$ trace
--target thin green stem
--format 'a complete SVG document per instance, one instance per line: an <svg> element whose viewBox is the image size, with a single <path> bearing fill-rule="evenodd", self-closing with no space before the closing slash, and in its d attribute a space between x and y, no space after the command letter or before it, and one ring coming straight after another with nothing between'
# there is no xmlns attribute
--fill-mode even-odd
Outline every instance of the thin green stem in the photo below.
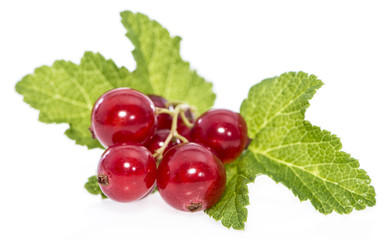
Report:
<svg viewBox="0 0 385 240"><path fill-rule="evenodd" d="M167 137L162 147L157 150L156 151L153 156L158 160L162 160L163 154L165 150L173 138L174 137L178 138L184 142L189 142L187 141L189 140L182 136L177 132L177 128L178 116L182 109L183 105L181 104L176 106L174 110L169 110L160 108L157 112L170 114L172 117L172 123L169 135Z"/></svg>
<svg viewBox="0 0 385 240"><path fill-rule="evenodd" d="M188 128L192 128L193 126L193 125L187 118L185 114L185 111L181 111L180 114L182 119L184 123Z"/></svg>
<svg viewBox="0 0 385 240"><path fill-rule="evenodd" d="M173 111L165 108L160 108L156 107L156 114L160 114L164 113L172 115L173 113Z"/></svg>
<svg viewBox="0 0 385 240"><path fill-rule="evenodd" d="M176 132L174 133L174 137L175 137L179 139L184 143L189 142L189 140L183 136Z"/></svg>

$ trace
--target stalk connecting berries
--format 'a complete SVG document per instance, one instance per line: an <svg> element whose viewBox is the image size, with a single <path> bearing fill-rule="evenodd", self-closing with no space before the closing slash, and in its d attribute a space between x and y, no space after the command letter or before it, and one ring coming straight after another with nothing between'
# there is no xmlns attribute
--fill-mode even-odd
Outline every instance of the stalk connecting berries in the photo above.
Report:
<svg viewBox="0 0 385 240"><path fill-rule="evenodd" d="M101 96L96 102L92 111L90 129L92 134L104 146L109 148L103 153L98 166L98 182L101 189L106 196L113 200L121 202L128 202L138 200L147 196L155 188L155 182L163 199L174 208L184 211L193 212L208 209L219 201L225 189L226 175L224 164L236 160L248 144L247 129L245 121L240 114L224 109L210 110L195 120L195 109L183 103L175 102L168 102L164 97L153 95L146 95L138 91L127 88L119 88L110 91Z"/></svg>

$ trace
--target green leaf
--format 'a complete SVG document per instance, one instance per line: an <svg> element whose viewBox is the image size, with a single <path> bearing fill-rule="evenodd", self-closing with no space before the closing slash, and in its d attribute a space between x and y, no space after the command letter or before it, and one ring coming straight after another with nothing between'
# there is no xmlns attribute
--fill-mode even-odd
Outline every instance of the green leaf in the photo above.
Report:
<svg viewBox="0 0 385 240"><path fill-rule="evenodd" d="M124 86L128 87L133 80L132 74L124 67L119 68L110 60L106 60L102 55L86 52L79 65L66 61L55 61L51 67L45 66L37 68L33 74L25 76L16 86L16 91L24 96L24 101L40 111L39 120L46 123L68 123L70 127L66 132L67 136L76 141L77 144L88 146L90 148L101 147L98 141L92 138L89 128L91 111L94 103L100 95L111 89Z"/></svg>
<svg viewBox="0 0 385 240"><path fill-rule="evenodd" d="M321 87L322 82L313 75L308 75L302 72L296 73L291 72L272 79L266 80L251 88L248 98L242 104L241 113L245 118L249 127L249 134L255 138L249 148L263 173L288 187L301 201L309 199L315 208L322 213L327 214L333 211L340 213L350 213L353 209L360 210L368 206L374 206L376 201L374 188L370 184L370 179L364 170L360 169L358 161L346 153L341 151L342 145L338 137L305 121L305 111L316 90Z"/></svg>
<svg viewBox="0 0 385 240"><path fill-rule="evenodd" d="M267 79L252 87L246 100L242 103L241 112L248 125L248 135L254 139L241 158L226 166L228 179L226 192L220 201L213 207L206 212L216 220L221 220L224 226L236 229L243 229L247 214L248 197L247 184L254 181L256 174L265 174L288 187L301 201L309 199L315 208L322 213L327 214L333 211L340 213L350 213L353 209L360 210L368 206L374 206L376 201L374 188L370 184L370 179L364 170L359 169L359 163L348 154L341 151L342 146L339 138L332 134L315 126L304 120L305 111L316 90L322 86L322 82L315 77L302 72L297 73L292 72L273 78Z"/></svg>
<svg viewBox="0 0 385 240"><path fill-rule="evenodd" d="M213 104L215 99L215 95L212 91L212 84L207 82L194 71L191 70L188 62L183 61L180 55L180 37L171 37L168 31L155 21L151 20L143 14L126 11L121 13L122 22L127 31L126 35L134 45L133 55L137 64L137 68L133 73L141 82L141 86L140 90L146 93L150 93L160 95L168 99L186 102L191 105L198 107L199 113L207 111Z"/></svg>
<svg viewBox="0 0 385 240"><path fill-rule="evenodd" d="M308 75L302 72L296 73L291 72L262 82L251 89L248 97L241 106L241 114L245 117L249 127L249 134L255 138L249 148L264 174L268 175L277 182L281 182L290 189L301 200L309 199L315 208L322 213L328 214L334 211L338 213L350 213L353 209L360 210L366 207L375 205L375 190L370 184L371 180L365 171L359 168L359 162L346 153L341 151L342 145L339 138L329 132L312 125L304 119L305 111L309 104L308 100L312 98L316 90L321 87L322 82L313 75Z"/></svg>
<svg viewBox="0 0 385 240"><path fill-rule="evenodd" d="M255 181L255 178L260 172L252 153L249 151L245 151L237 160L227 165L226 166L226 177L227 175L226 189L221 199L217 204L206 211L206 213L217 221L222 220L223 225L229 228L231 227L238 230L244 229L244 223L247 219L247 211L246 206L249 205L248 189L247 184Z"/></svg>
<svg viewBox="0 0 385 240"><path fill-rule="evenodd" d="M89 177L87 182L86 182L84 186L86 190L90 193L94 195L101 195L101 198L104 199L108 198L101 190L99 185L97 181L97 177L96 176L92 176L90 177Z"/></svg>
<svg viewBox="0 0 385 240"><path fill-rule="evenodd" d="M122 20L128 31L128 35L135 47L133 54L137 62L137 69L131 73L124 67L117 67L112 60L107 60L99 53L86 52L79 65L66 61L57 61L51 66L43 66L36 69L34 73L26 76L16 85L16 91L24 96L24 101L40 111L39 120L46 123L69 123L69 129L64 133L78 144L85 145L89 148L103 147L91 135L88 129L90 125L90 117L93 105L99 96L111 89L121 87L129 87L143 92L147 94L154 94L163 96L172 101L182 101L196 107L201 114L213 105L215 95L212 91L212 84L207 82L194 71L190 71L189 64L181 59L179 53L180 37L170 37L169 33L156 22L149 20L145 15L128 12L122 12Z"/></svg>

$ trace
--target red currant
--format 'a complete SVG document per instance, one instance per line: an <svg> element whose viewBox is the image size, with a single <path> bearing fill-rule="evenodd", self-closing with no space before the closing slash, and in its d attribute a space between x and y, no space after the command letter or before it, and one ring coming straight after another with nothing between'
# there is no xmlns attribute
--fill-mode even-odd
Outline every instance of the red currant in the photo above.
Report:
<svg viewBox="0 0 385 240"><path fill-rule="evenodd" d="M162 130L157 130L154 135L145 145L150 152L155 153L155 151L163 146L165 141L170 133L170 130L166 129L160 129ZM170 142L166 148L164 152L166 152L172 147L181 143L181 141L177 138L173 138Z"/></svg>
<svg viewBox="0 0 385 240"><path fill-rule="evenodd" d="M142 144L150 138L154 133L156 125L155 111L155 107L152 101L145 95L135 90L127 88L119 88L110 91L102 95L96 102L92 111L91 124L91 128L96 138L106 147L112 146L113 144L124 143L135 143Z"/></svg>
<svg viewBox="0 0 385 240"><path fill-rule="evenodd" d="M242 152L248 142L247 129L246 123L240 114L229 110L221 109L208 111L198 118L192 130L192 141L199 143L207 147L215 153L222 162L227 163L234 161Z"/></svg>
<svg viewBox="0 0 385 240"><path fill-rule="evenodd" d="M113 200L121 202L128 202L138 200L146 196L153 188L156 178L156 162L152 155L145 147L137 145L122 145L115 145L107 149L103 154L98 165L97 176L98 182L101 189L106 196Z"/></svg>
<svg viewBox="0 0 385 240"><path fill-rule="evenodd" d="M179 210L193 212L208 209L219 201L225 189L226 179L226 172L223 163L208 149L196 143L183 143L172 148L165 154L158 168L157 180L157 184L160 194L165 201L173 207Z"/></svg>
<svg viewBox="0 0 385 240"><path fill-rule="evenodd" d="M169 114L165 113L161 113L156 116L157 120L157 129L171 129L172 121L172 116ZM150 99L151 99L155 106L155 107L162 108L167 108L167 100L162 97L155 95L148 95Z"/></svg>

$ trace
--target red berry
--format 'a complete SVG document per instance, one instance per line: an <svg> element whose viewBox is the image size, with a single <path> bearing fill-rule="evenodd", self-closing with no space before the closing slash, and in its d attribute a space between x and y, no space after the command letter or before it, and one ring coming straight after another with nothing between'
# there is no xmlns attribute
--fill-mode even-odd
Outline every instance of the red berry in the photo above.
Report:
<svg viewBox="0 0 385 240"><path fill-rule="evenodd" d="M169 114L165 113L161 113L156 116L157 120L157 129L171 129L172 121L172 116ZM149 97L153 102L155 106L155 107L162 108L167 108L167 100L162 97L155 95L148 95Z"/></svg>
<svg viewBox="0 0 385 240"><path fill-rule="evenodd" d="M187 127L183 122L177 127L177 132L188 140L191 141L191 128Z"/></svg>
<svg viewBox="0 0 385 240"><path fill-rule="evenodd" d="M141 198L139 199L144 199L145 198L149 195L155 191L156 185L155 183L153 186L147 194Z"/></svg>
<svg viewBox="0 0 385 240"><path fill-rule="evenodd" d="M97 176L99 185L104 194L111 199L120 202L128 202L138 200L146 196L153 188L156 178L156 162L152 155L145 147L137 145L125 145L115 145L107 149L103 154L98 165Z"/></svg>
<svg viewBox="0 0 385 240"><path fill-rule="evenodd" d="M135 90L127 88L119 88L110 91L102 95L96 102L92 110L91 127L96 138L106 147L107 147L120 143L135 143L142 144L150 138L154 134L156 125L155 111L155 107L152 101L145 95Z"/></svg>
<svg viewBox="0 0 385 240"><path fill-rule="evenodd" d="M225 189L226 179L226 172L223 163L210 151L206 148L196 143L183 143L172 148L166 153L158 167L157 184L160 194L165 201L174 208L184 211L193 212L208 209L219 201Z"/></svg>
<svg viewBox="0 0 385 240"><path fill-rule="evenodd" d="M222 162L227 163L234 161L243 151L248 142L247 129L246 123L241 115L233 111L222 109L208 111L198 118L192 130L192 141L199 143L207 147L215 153Z"/></svg>
<svg viewBox="0 0 385 240"><path fill-rule="evenodd" d="M151 153L155 153L156 150L162 147L165 141L170 133L170 130L166 129L160 129L162 130L157 130L154 135L145 145L147 148ZM181 141L177 138L173 138L170 142L168 146L166 148L164 152L165 153L172 147L181 143Z"/></svg>

